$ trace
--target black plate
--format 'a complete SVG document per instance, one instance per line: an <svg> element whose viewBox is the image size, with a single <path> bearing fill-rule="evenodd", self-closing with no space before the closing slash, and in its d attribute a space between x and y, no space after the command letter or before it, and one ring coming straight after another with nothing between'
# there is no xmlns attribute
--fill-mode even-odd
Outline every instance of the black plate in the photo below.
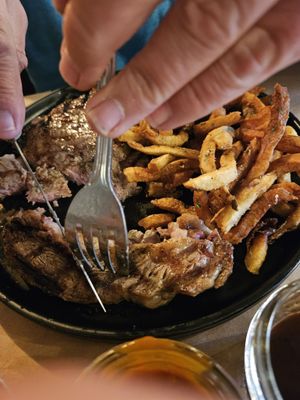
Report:
<svg viewBox="0 0 300 400"><path fill-rule="evenodd" d="M217 290L211 289L195 298L177 296L170 304L154 310L149 310L134 304L124 302L118 305L108 306L107 315L95 307L68 303L45 294L36 288L26 292L17 286L0 267L0 299L12 308L26 316L45 325L72 333L83 335L103 337L120 340L146 335L165 336L177 336L207 329L224 321L245 310L271 291L298 265L300 258L300 250L299 245L300 231L294 231L282 237L270 247L266 261L259 275L255 276L247 272L243 262L245 251L244 246L237 246L235 253L235 263L234 272L223 287ZM40 114L50 110L54 106L68 97L78 94L69 88L61 91L57 91L28 108L27 113L27 123ZM291 114L289 122L300 134L300 122ZM10 206L20 203L18 199L10 199ZM2 144L1 153L5 153L5 148ZM62 203L63 209L67 205Z"/></svg>

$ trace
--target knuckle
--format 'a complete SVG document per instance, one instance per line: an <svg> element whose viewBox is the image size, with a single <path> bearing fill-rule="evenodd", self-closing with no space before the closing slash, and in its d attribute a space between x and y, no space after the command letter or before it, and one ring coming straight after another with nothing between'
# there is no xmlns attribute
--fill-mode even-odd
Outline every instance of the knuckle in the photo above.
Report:
<svg viewBox="0 0 300 400"><path fill-rule="evenodd" d="M138 100L139 104L136 105L148 108L147 106L148 104L149 108L161 103L164 98L163 90L163 86L154 75L150 73L146 67L132 64L127 67L124 71L126 74L126 82L129 89L133 96Z"/></svg>

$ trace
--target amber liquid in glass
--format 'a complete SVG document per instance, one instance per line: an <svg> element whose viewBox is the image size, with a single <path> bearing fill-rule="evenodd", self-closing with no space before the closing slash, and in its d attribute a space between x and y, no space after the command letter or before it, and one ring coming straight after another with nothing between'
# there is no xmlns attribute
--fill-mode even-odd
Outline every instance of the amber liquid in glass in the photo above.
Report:
<svg viewBox="0 0 300 400"><path fill-rule="evenodd" d="M278 387L284 400L300 400L300 313L296 313L281 321L273 328L271 335L271 360L274 373Z"/></svg>

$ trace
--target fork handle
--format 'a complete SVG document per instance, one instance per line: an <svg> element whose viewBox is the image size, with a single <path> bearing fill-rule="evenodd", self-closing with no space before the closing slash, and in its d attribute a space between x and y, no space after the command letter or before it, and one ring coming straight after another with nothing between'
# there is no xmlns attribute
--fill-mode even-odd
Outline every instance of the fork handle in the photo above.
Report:
<svg viewBox="0 0 300 400"><path fill-rule="evenodd" d="M112 188L111 177L112 151L112 139L105 137L101 136L97 136L96 143L96 152L94 162L93 171L90 180L91 184L99 182L99 181L110 189ZM97 90L99 90L105 86L111 79L115 73L115 54L111 59L104 72L97 84Z"/></svg>
<svg viewBox="0 0 300 400"><path fill-rule="evenodd" d="M96 143L96 151L93 170L90 181L91 184L102 182L101 183L111 189L112 185L111 180L112 153L112 139L105 137L101 136L97 136Z"/></svg>

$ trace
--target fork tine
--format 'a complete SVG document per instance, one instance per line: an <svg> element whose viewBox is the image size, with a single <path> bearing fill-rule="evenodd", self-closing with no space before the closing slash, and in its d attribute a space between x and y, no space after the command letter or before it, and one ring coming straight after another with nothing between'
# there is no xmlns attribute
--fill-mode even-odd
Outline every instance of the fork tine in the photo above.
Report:
<svg viewBox="0 0 300 400"><path fill-rule="evenodd" d="M111 239L108 239L107 242L107 250L109 266L111 270L115 275L116 273L116 268L115 261L117 261L116 254L116 249L115 240Z"/></svg>
<svg viewBox="0 0 300 400"><path fill-rule="evenodd" d="M84 262L92 269L94 268L94 264L90 261L90 257L86 248L85 244L84 235L82 229L82 227L77 226L75 232L75 236L78 249Z"/></svg>
<svg viewBox="0 0 300 400"><path fill-rule="evenodd" d="M105 270L105 264L103 260L101 260L101 256L100 243L98 236L93 234L94 229L92 227L90 230L90 242L92 243L93 259L97 266L103 271ZM95 243L95 239L96 239L98 244L97 249L96 248Z"/></svg>

